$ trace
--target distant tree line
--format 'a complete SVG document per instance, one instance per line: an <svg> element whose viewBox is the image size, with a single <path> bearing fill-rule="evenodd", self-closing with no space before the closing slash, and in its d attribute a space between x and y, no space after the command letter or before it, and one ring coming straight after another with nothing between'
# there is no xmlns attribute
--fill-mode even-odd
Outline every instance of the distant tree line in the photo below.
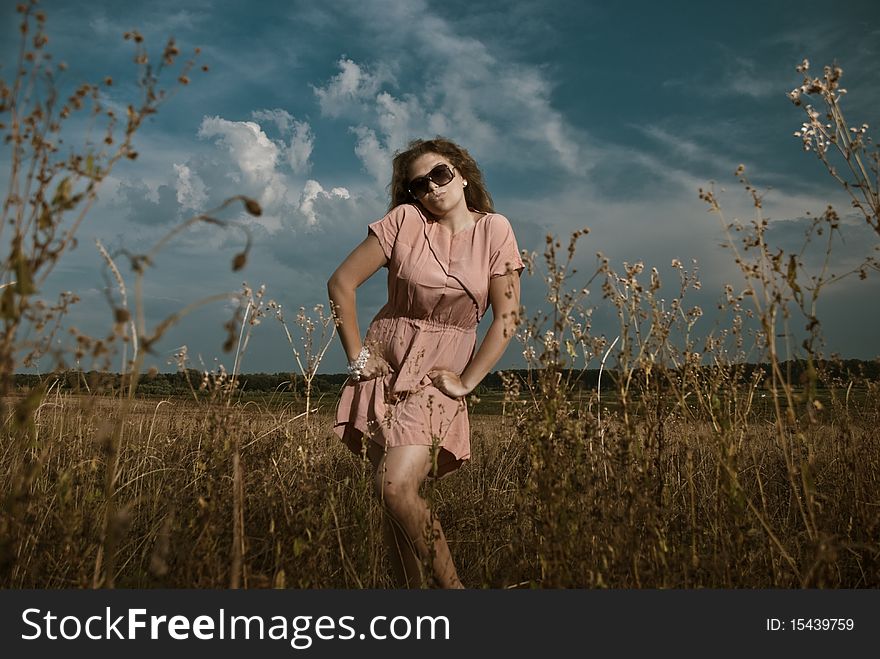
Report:
<svg viewBox="0 0 880 659"><path fill-rule="evenodd" d="M47 374L16 374L14 378L15 388L19 390L29 390L39 385L57 387L62 390L85 393L120 391L126 384L123 377L114 373L69 370ZM169 396L199 393L204 374L194 368L182 372L144 374L138 383L137 392L143 395ZM835 381L842 383L880 380L880 360L867 361L851 359L819 362L814 366L819 375L818 386L822 387ZM289 373L252 373L240 375L238 389L244 393L301 393L306 385L301 375ZM313 394L336 394L347 379L347 374L317 374L312 382ZM599 369L562 372L563 377L574 379L580 388L587 390L596 388L599 380ZM804 361L784 362L782 366L792 384L805 383L809 380L808 366ZM740 364L737 375L741 383L749 383L758 372L769 375L769 364ZM486 376L476 391L477 394L503 391L503 382L499 371ZM504 371L525 381L531 376L527 369L511 369ZM606 369L603 377L610 388L617 374L613 369Z"/></svg>
<svg viewBox="0 0 880 659"><path fill-rule="evenodd" d="M854 359L845 360L821 360L812 365L818 377L817 386L821 388L831 384L869 381L873 382L880 381L880 359L869 361ZM810 377L807 361L793 360L780 364L790 383L796 385L808 383ZM763 375L764 380L770 379L770 364L754 363L736 364L737 370L735 374L740 384L750 383L757 374ZM562 371L562 377L576 379L578 386L583 389L596 389L599 383L600 369L588 369L583 371L575 370ZM494 372L486 376L480 386L490 390L504 390L500 372ZM603 375L603 388L610 385L618 376L618 371L606 368ZM504 371L515 375L524 381L528 378L529 371L525 369L513 369ZM702 367L707 372L720 367L707 365ZM638 379L642 369L634 369L633 378Z"/></svg>
<svg viewBox="0 0 880 659"><path fill-rule="evenodd" d="M118 391L127 386L126 377L115 373L67 370L62 372L38 375L30 374L15 374L16 389L27 390L40 385L57 387L64 391L85 393ZM137 386L137 394L167 396L193 394L200 395L204 373L193 369L169 373L154 373L142 375ZM238 390L247 393L268 393L301 392L305 385L302 375L288 373L255 373L238 375ZM344 374L317 374L312 382L313 392L318 394L338 391L348 376Z"/></svg>

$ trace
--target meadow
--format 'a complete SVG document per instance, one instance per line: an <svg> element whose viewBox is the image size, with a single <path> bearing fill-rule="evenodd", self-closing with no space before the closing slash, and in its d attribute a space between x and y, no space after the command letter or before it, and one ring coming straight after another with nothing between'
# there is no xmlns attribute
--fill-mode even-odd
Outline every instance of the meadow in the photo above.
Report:
<svg viewBox="0 0 880 659"><path fill-rule="evenodd" d="M780 446L771 413L755 411L719 433L709 418L686 418L674 413L662 422L640 418L628 432L619 412L609 410L602 431L582 399L552 424L558 435L538 436L545 412L524 396L506 401L504 414L472 413L472 461L458 473L427 486L427 495L441 518L465 583L472 587L509 588L553 587L670 588L727 587L877 587L880 583L880 501L877 497L880 457L878 386L832 393L822 419L792 427L789 444ZM392 588L380 530L381 511L371 491L369 463L350 454L332 432L332 400L321 404L322 411L305 422L302 403L196 402L184 398L135 400L126 407L113 397L47 392L32 415L32 449L16 456L7 444L1 461L6 492L2 554L6 588L104 587L109 573L115 587Z"/></svg>
<svg viewBox="0 0 880 659"><path fill-rule="evenodd" d="M498 375L503 387L471 396L472 459L461 471L425 486L425 497L441 519L464 584L477 588L877 588L880 583L880 391L875 368L859 371L824 356L818 299L841 279L877 276L880 265L870 249L848 272L830 272L830 257L812 269L800 250L786 252L768 242L761 195L740 166L734 174L755 208L749 220L728 220L710 184L699 196L715 216L741 277L720 291L716 324L706 329L701 308L688 302L689 292L700 288L698 273L673 260L677 281L662 283L657 268L643 262L616 264L599 254L593 273L576 272L576 253L588 230L576 231L567 242L548 234L544 254L524 253L527 273L547 283L542 310L519 309L515 342L525 368ZM199 305L229 301L228 293L198 300L151 325L144 312L143 286L158 253L185 229L240 229L246 243L231 261L235 272L246 266L252 239L245 225L219 217L230 206L260 216L260 203L240 195L175 227L148 249L110 254L99 242L115 323L102 337L89 337L64 323L74 292L47 303L38 290L71 247L116 162L138 158L132 140L144 122L197 71L197 53L184 63L170 39L154 67L140 33L125 33L134 48L139 96L123 117L102 104L101 83L80 86L66 100L53 93L59 66L46 56L45 18L31 1L21 5L23 48L11 81L2 81L0 115L10 151L10 175L0 225L4 245L0 289L0 586L7 588L383 588L393 586L382 543L380 506L372 492L369 463L349 453L332 433L334 397L316 386L321 361L335 336L334 317L320 306L286 317L263 289L244 288L226 328L230 363L188 381L189 395L149 396L145 357L180 319ZM880 236L880 156L865 131L843 119L838 65L813 75L806 60L797 68L804 81L788 95L807 119L797 136L851 197L853 211ZM298 385L295 395L245 396L241 388L249 338L263 319L279 320L289 338ZM107 129L102 146L58 149L62 124L75 113L89 113ZM832 253L842 221L831 206L813 218L803 239ZM73 362L112 376L112 386L61 386ZM50 357L58 367L20 390L15 375ZM593 312L601 306L620 324L610 335L591 330ZM190 373L185 349L177 355L180 373ZM583 387L581 375L598 368L598 378ZM160 80L171 70L177 81L165 89Z"/></svg>

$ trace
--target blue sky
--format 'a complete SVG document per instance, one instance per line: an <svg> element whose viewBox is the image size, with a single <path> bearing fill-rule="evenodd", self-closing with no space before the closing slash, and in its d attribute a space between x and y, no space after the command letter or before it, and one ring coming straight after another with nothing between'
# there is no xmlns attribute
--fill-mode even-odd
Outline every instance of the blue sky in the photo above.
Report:
<svg viewBox="0 0 880 659"><path fill-rule="evenodd" d="M241 236L204 227L188 232L164 251L146 279L145 306L152 322L200 297L260 285L293 316L295 308L326 302L326 278L366 233L366 224L385 213L390 156L412 138L443 134L465 145L481 164L498 210L510 218L522 248L541 252L547 232L562 236L585 225L592 229L579 250L580 271L587 271L600 250L616 265L641 261L671 280L671 259L698 260L704 286L688 298L710 311L726 282L740 281L729 254L717 247L723 235L696 192L714 179L728 217L751 217L750 200L737 186L732 172L743 162L754 184L767 189L764 209L780 248L793 249L807 213L819 213L832 202L848 221L833 266L839 270L871 250L880 240L849 213L847 200L793 135L803 119L784 94L801 82L794 67L806 56L816 68L836 60L844 69L848 114L853 123L876 125L880 103L880 10L875 2L709 2L705 3L489 2L375 0L310 2L126 2L41 2L49 18L50 51L69 64L68 82L115 77L107 100L123 104L131 97L134 68L123 32L138 28L156 53L173 34L185 54L197 46L210 70L170 100L137 136L138 161L123 163L104 184L100 203L81 230L78 248L66 256L42 293L73 289L82 297L69 322L99 335L113 322L103 289L106 284L94 237L112 249L144 250L177 222L232 195L247 194L260 200L266 213L258 220L226 215L249 223L255 243L245 271L229 271ZM847 280L828 290L820 311L830 352L861 358L878 357L878 276L865 281ZM177 347L186 345L196 367L232 362L220 349L229 306L221 303L185 318L147 360L164 371ZM242 369L250 372L296 370L281 326L268 318L254 329ZM384 269L358 291L361 330L385 300ZM2 11L4 76L14 60L15 3L4 0ZM615 329L597 287L594 332L615 335ZM533 310L541 306L541 281L523 279L524 303ZM341 348L334 344L321 371L341 371L345 366ZM518 364L515 343L498 367ZM74 125L66 142L78 141Z"/></svg>

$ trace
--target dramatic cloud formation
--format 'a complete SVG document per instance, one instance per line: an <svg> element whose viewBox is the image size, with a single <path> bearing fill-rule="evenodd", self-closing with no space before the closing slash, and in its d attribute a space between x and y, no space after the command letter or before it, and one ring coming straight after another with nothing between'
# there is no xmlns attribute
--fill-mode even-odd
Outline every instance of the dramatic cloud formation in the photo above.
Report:
<svg viewBox="0 0 880 659"><path fill-rule="evenodd" d="M224 219L247 226L252 245L246 270L233 273L229 264L242 246L242 230L199 225L177 235L147 274L147 314L154 320L209 292L239 290L244 278L290 308L326 303L326 278L366 235L366 224L386 213L391 156L411 139L442 134L463 144L479 161L498 209L510 219L522 248L542 255L547 233L565 238L572 229L591 227L575 258L580 273L590 272L600 251L614 263L643 261L672 283L671 259L699 263L704 286L691 302L705 306L707 328L721 286L740 277L733 259L720 247L722 222L753 217L752 200L732 176L740 162L761 192L771 238L783 248L797 249L808 219L832 203L845 219L829 265L835 273L854 267L878 243L876 237L849 212L848 200L791 135L803 119L784 93L798 82L792 68L806 55L816 62L840 61L846 72L848 117L870 123L876 110L877 5L857 2L827 17L820 30L809 16L824 7L815 1L796 15L761 3L762 21L743 24L749 6L718 7L712 16L695 13L686 22L651 2L614 6L598 3L450 2L442 7L422 0L348 0L315 4L304 0L183 9L169 0L126 7L126 17L108 0L76 5L44 0L55 57L70 61L72 78L119 81L105 90L107 106L125 109L133 91L130 45L118 35L137 24L153 48L173 33L186 53L199 46L210 71L171 99L137 136L138 159L116 169L83 230L83 239L98 237L112 250L135 252L154 243L177 223L241 194L258 200L264 213L251 218L237 202L224 210ZM863 283L853 277L828 290L825 309L830 348L855 357L876 355L876 340L847 321L856 305L863 327L875 327L877 312L862 303L879 290L874 277ZM46 296L72 288L87 292L73 322L103 332L107 313L100 259L93 249L81 248L66 255L57 279L47 283ZM157 351L171 352L183 343L208 356L222 341L223 309L208 309L180 326ZM273 370L286 350L284 337L269 323L250 350L245 370ZM362 327L385 300L383 273L357 291ZM524 303L532 311L541 308L544 292L541 277L523 278ZM611 334L617 330L596 289L594 332ZM714 184L725 216L708 214L696 192ZM341 371L345 357L334 347L323 366ZM8 27L3 61L14 61L15 36ZM821 255L806 251L807 266L821 267ZM13 7L4 10L4 26L14 26ZM500 366L518 363L513 348Z"/></svg>
<svg viewBox="0 0 880 659"><path fill-rule="evenodd" d="M229 172L230 179L236 183L244 183L247 190L256 190L259 202L268 208L273 208L283 201L286 190L283 179L277 171L281 150L277 144L269 138L257 123L252 122L230 121L215 116L204 118L199 129L198 136L204 138L217 138L217 143L226 148L238 170Z"/></svg>
<svg viewBox="0 0 880 659"><path fill-rule="evenodd" d="M375 6L359 15L367 29L389 33L389 42L383 45L394 53L385 60L379 55L378 63L369 68L346 57L338 61L339 72L322 86L314 87L323 115L332 118L344 117L358 122L350 127L357 138L356 152L368 172L380 183L383 179L380 163L387 163L389 155L414 138L442 134L461 141L484 162L508 159L513 166L518 168L522 153L529 153L532 161L576 175L585 173L588 161L586 136L578 132L551 104L553 86L538 67L494 54L485 42L462 34L451 22L440 18L424 3L383 3L395 22L418 24L421 30L389 30L386 21L378 22ZM397 61L398 48L410 54L410 61L415 63L425 84L396 94L392 88L401 86L396 78L372 72L407 66Z"/></svg>

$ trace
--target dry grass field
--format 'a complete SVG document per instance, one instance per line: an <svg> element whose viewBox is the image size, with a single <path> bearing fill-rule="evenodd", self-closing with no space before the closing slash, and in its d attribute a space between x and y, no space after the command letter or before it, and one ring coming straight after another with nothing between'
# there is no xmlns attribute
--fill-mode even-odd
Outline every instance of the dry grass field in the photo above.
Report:
<svg viewBox="0 0 880 659"><path fill-rule="evenodd" d="M772 424L759 417L719 434L709 421L670 419L660 427L640 419L629 435L617 414L598 432L596 421L581 405L568 410L556 436L541 437L541 422L526 403L510 404L506 415L472 415L473 459L463 470L427 487L427 496L442 519L465 584L472 587L510 588L547 587L877 587L880 583L880 438L876 432L879 408L876 388L853 415L843 412L791 434L791 444L781 447ZM22 588L105 586L109 574L116 587L229 587L379 588L392 586L382 544L379 508L370 488L369 464L350 454L331 432L331 408L304 424L298 407L197 403L183 399L133 401L129 409L114 398L48 394L33 415L31 448L16 456L6 443L0 478L6 485L1 554L5 587Z"/></svg>

